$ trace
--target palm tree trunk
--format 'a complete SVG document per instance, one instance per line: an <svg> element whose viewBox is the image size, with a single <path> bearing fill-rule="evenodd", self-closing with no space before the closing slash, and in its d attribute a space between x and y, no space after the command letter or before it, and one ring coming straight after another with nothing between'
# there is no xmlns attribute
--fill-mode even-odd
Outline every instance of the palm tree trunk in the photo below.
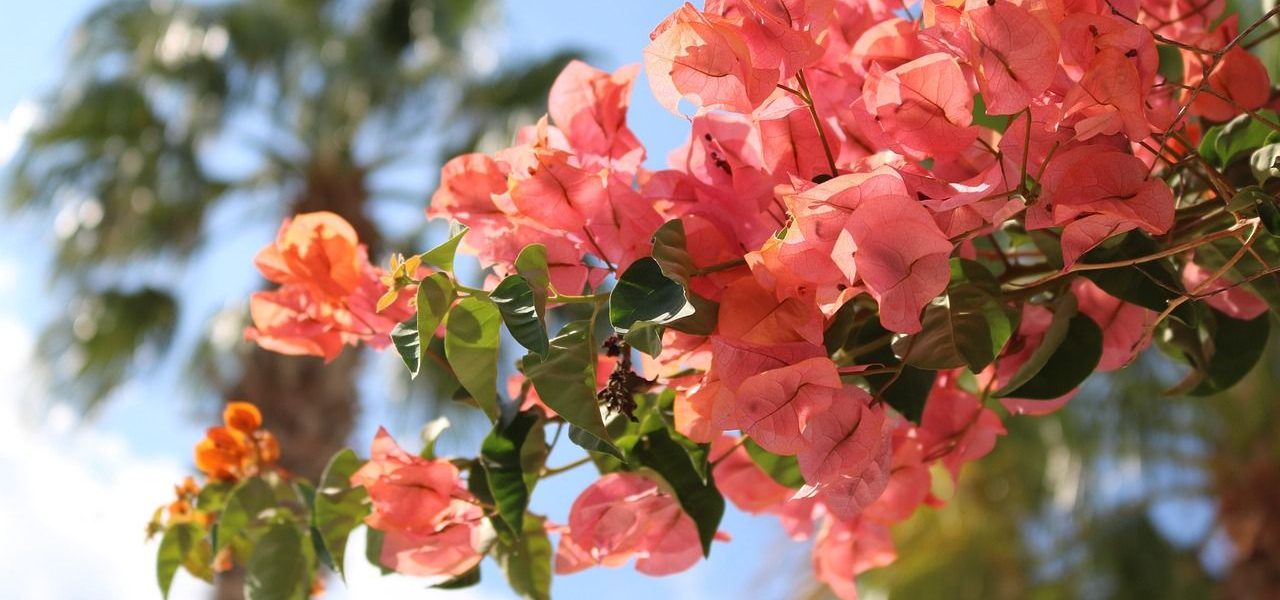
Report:
<svg viewBox="0 0 1280 600"><path fill-rule="evenodd" d="M244 354L240 380L228 390L227 398L251 401L260 408L266 425L277 437L281 450L280 465L289 472L314 482L318 480L329 459L344 447L352 432L359 408L356 378L361 360L359 351L349 348L330 364L317 357L292 357L265 351L255 346ZM352 224L362 241L374 252L380 245L379 232L363 211L368 195L364 180L365 172L343 155L327 159L321 154L311 164L303 190L294 200L291 212L295 214L325 210L337 213ZM218 577L215 600L243 600L244 570L237 568Z"/></svg>

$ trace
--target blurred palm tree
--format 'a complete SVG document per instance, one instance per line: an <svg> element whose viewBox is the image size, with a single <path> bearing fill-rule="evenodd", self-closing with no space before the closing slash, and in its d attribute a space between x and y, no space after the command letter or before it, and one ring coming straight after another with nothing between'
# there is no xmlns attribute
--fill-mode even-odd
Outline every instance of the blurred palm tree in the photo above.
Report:
<svg viewBox="0 0 1280 600"><path fill-rule="evenodd" d="M245 0L193 3L123 0L108 2L88 15L77 28L67 69L15 163L10 208L54 215L57 290L69 293L68 312L53 321L40 341L56 386L91 412L123 382L158 363L172 344L180 313L200 295L219 292L219 281L205 280L199 289L178 289L179 276L246 225L273 226L290 213L333 210L351 222L376 259L388 239L371 215L381 204L405 206L406 190L396 190L397 169L433 174L440 157L491 140L507 141L514 123L531 122L544 108L547 88L573 52L563 52L486 74L477 64L495 53L484 45L498 19L493 2L472 0ZM258 403L283 446L285 467L313 478L348 437L357 407L358 352L349 351L328 367L318 359L279 357L239 343L228 354L192 349L217 392ZM229 211L235 231L218 230L211 217L216 210ZM429 192L420 184L407 194L419 216Z"/></svg>

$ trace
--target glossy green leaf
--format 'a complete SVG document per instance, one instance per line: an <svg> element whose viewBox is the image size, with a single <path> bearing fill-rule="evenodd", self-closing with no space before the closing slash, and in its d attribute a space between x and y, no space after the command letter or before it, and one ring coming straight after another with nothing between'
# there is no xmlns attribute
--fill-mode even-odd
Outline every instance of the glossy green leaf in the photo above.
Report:
<svg viewBox="0 0 1280 600"><path fill-rule="evenodd" d="M527 508L532 489L526 476L525 465L528 461L522 452L528 437L544 435L541 426L545 422L539 412L528 411L517 413L510 423L497 425L482 442L479 462L484 470L489 489L498 513L492 520L499 534L507 541L519 535L522 521Z"/></svg>
<svg viewBox="0 0 1280 600"><path fill-rule="evenodd" d="M641 464L652 469L663 477L674 491L683 509L693 520L698 530L704 556L709 556L712 541L725 511L725 501L715 486L714 477L709 475L705 483L695 469L686 450L672 438L668 430L664 428L649 433L633 447L632 453Z"/></svg>
<svg viewBox="0 0 1280 600"><path fill-rule="evenodd" d="M211 563L212 557L209 542L204 537L204 529L192 523L176 523L166 528L158 548L156 568L158 584L163 597L167 598L173 580L179 567L185 567L192 574L207 581L212 579Z"/></svg>
<svg viewBox="0 0 1280 600"><path fill-rule="evenodd" d="M609 311L610 321L616 331L624 334L637 322L668 323L693 314L695 309L686 297L685 289L681 284L665 275L657 261L652 258L643 258L634 262L619 278L610 296Z"/></svg>
<svg viewBox="0 0 1280 600"><path fill-rule="evenodd" d="M556 337L550 340L549 351L545 359L535 354L526 355L522 361L522 370L532 382L540 398L564 420L595 439L595 448L587 448L621 456L611 442L602 420L596 395L596 343L590 336L591 327L589 321L573 321L564 326ZM578 439L571 435L569 439L581 445Z"/></svg>
<svg viewBox="0 0 1280 600"><path fill-rule="evenodd" d="M481 569L479 563L475 567L460 575L432 585L430 587L435 589L450 590L465 589L479 584L481 580Z"/></svg>
<svg viewBox="0 0 1280 600"><path fill-rule="evenodd" d="M442 244L422 254L421 258L423 262L446 272L452 272L454 268L454 262L458 246L470 229L466 226L454 221L450 228L450 237Z"/></svg>
<svg viewBox="0 0 1280 600"><path fill-rule="evenodd" d="M196 500L195 507L199 510L206 512L221 512L226 502L227 498L234 487L234 483L225 481L209 481L201 488Z"/></svg>
<svg viewBox="0 0 1280 600"><path fill-rule="evenodd" d="M418 329L416 325L416 316L396 325L389 334L398 354L404 363L412 378L416 378L420 370L422 362Z"/></svg>
<svg viewBox="0 0 1280 600"><path fill-rule="evenodd" d="M1261 147L1252 153L1250 159L1250 165L1255 178L1260 185L1271 178L1280 176L1280 143L1273 143Z"/></svg>
<svg viewBox="0 0 1280 600"><path fill-rule="evenodd" d="M682 220L674 219L663 224L654 234L652 238L652 256L664 275L686 287L696 268L687 250L685 231Z"/></svg>
<svg viewBox="0 0 1280 600"><path fill-rule="evenodd" d="M391 333L393 343L409 371L412 378L416 378L423 366L422 349L430 346L431 341L440 322L457 296L453 284L446 274L436 273L425 278L417 288L415 303L418 311L414 317L397 325Z"/></svg>
<svg viewBox="0 0 1280 600"><path fill-rule="evenodd" d="M230 492L225 507L218 520L218 530L213 550L215 554L232 544L238 553L243 553L252 545L252 541L263 532L262 517L264 512L276 507L276 494L269 484L261 478L254 477L243 481Z"/></svg>
<svg viewBox="0 0 1280 600"><path fill-rule="evenodd" d="M910 421L919 424L922 417L924 406L937 375L937 371L922 369L908 365L902 365L896 377L891 373L872 375L866 377L871 393L888 404ZM854 347L864 346L886 338L891 334L881 326L877 317L873 316L853 333L850 339ZM865 352L858 359L861 364L877 363L889 366L899 366L900 362L887 342L880 346Z"/></svg>
<svg viewBox="0 0 1280 600"><path fill-rule="evenodd" d="M1272 236L1257 236L1251 248L1251 252L1245 252L1224 277L1227 281L1242 282L1241 287L1255 294L1267 303L1273 313L1280 314L1280 278L1269 276L1255 277L1259 274L1280 264L1280 239ZM1200 266L1213 272L1223 267L1240 249L1242 245L1240 241L1234 238L1226 238L1200 246L1196 250L1195 260ZM1259 257L1266 262L1259 262Z"/></svg>
<svg viewBox="0 0 1280 600"><path fill-rule="evenodd" d="M1221 167L1223 163L1222 158L1217 149L1218 141L1222 133L1223 126L1218 125L1209 128L1204 134L1198 147L1198 152L1205 160L1214 165Z"/></svg>
<svg viewBox="0 0 1280 600"><path fill-rule="evenodd" d="M545 519L527 512L523 517L522 530L519 536L509 541L499 540L492 551L496 561L503 571L511 588L519 597L531 600L549 600L552 575L552 562L553 550L545 529Z"/></svg>
<svg viewBox="0 0 1280 600"><path fill-rule="evenodd" d="M1158 312L1165 310L1169 301L1179 297L1183 290L1180 274L1169 260L1156 260L1110 269L1083 270L1082 275L1108 294L1125 301ZM1142 257L1156 253L1160 249L1154 240L1141 232L1133 231L1114 242L1107 243L1085 254L1080 262L1095 264L1113 262ZM1181 319L1189 318L1185 311L1178 311L1174 314Z"/></svg>
<svg viewBox="0 0 1280 600"><path fill-rule="evenodd" d="M323 548L328 553L339 576L345 579L345 548L351 532L361 524L370 511L367 493L363 486L352 486L350 478L361 466L362 462L351 449L344 449L332 458L322 474L319 487L316 491L313 516L313 524Z"/></svg>
<svg viewBox="0 0 1280 600"><path fill-rule="evenodd" d="M381 552L384 536L383 532L367 526L366 534L365 558L369 564L379 569L382 574L386 575L393 571L381 563Z"/></svg>
<svg viewBox="0 0 1280 600"><path fill-rule="evenodd" d="M245 600L308 600L314 568L311 543L293 525L278 524L271 527L256 544L246 567Z"/></svg>
<svg viewBox="0 0 1280 600"><path fill-rule="evenodd" d="M768 452L748 437L744 442L744 448L750 457L752 462L776 482L787 487L797 489L804 486L805 482L800 472L797 460L794 456L782 456Z"/></svg>
<svg viewBox="0 0 1280 600"><path fill-rule="evenodd" d="M499 354L500 326L501 316L494 304L476 297L467 297L458 302L448 313L444 346L446 356L460 383L472 396L491 421L496 421L500 413L497 394L497 365Z"/></svg>
<svg viewBox="0 0 1280 600"><path fill-rule="evenodd" d="M1261 222L1267 233L1274 237L1280 236L1280 208L1278 208L1274 197L1258 205L1258 214Z"/></svg>
<svg viewBox="0 0 1280 600"><path fill-rule="evenodd" d="M507 277L494 288L490 294L490 299L497 307L508 330L516 341L530 351L545 357L548 350L548 337L545 324L536 306L537 300L534 290L522 275L512 275Z"/></svg>
<svg viewBox="0 0 1280 600"><path fill-rule="evenodd" d="M661 353L662 345L663 326L649 322L636 323L623 337L624 341L632 347L652 357L656 357Z"/></svg>
<svg viewBox="0 0 1280 600"><path fill-rule="evenodd" d="M1229 389L1246 376L1258 362L1265 351L1270 331L1270 315L1265 313L1252 320L1234 319L1214 309L1212 341L1207 364L1202 367L1202 375L1197 386L1191 391L1191 395L1202 396L1210 395Z"/></svg>
<svg viewBox="0 0 1280 600"><path fill-rule="evenodd" d="M546 247L542 244L532 244L522 249L515 261L514 265L518 274L524 278L533 291L535 299L535 307L539 317L545 318L547 299L550 287L550 278Z"/></svg>
<svg viewBox="0 0 1280 600"><path fill-rule="evenodd" d="M416 295L416 307L415 328L419 337L419 349L429 348L432 339L435 335L439 325L449 311L450 307L457 298L456 289L449 277L442 273L435 273L425 278L419 285ZM412 375L416 376L419 370L414 368Z"/></svg>
<svg viewBox="0 0 1280 600"><path fill-rule="evenodd" d="M1073 295L1067 294L1058 303L1049 328L1041 345L1034 350L1024 365L1018 369L1008 383L993 394L998 397L1012 397L1037 400L1048 400L1058 398L1079 386L1095 369L1101 357L1102 349L1102 331L1092 319L1079 312Z"/></svg>
<svg viewBox="0 0 1280 600"><path fill-rule="evenodd" d="M1256 150L1265 145L1269 136L1273 131L1269 126L1247 114L1241 114L1224 125L1220 133L1214 141L1214 149L1221 166L1226 166L1243 156L1249 156ZM1277 120L1275 113L1265 109L1257 112L1272 122Z"/></svg>
<svg viewBox="0 0 1280 600"><path fill-rule="evenodd" d="M579 427L575 425L571 425L569 429L568 438L576 445L591 452L600 453L625 462L625 457L621 450L612 442L604 438Z"/></svg>
<svg viewBox="0 0 1280 600"><path fill-rule="evenodd" d="M964 366L974 373L980 371L992 362L1012 334L1013 324L1001 300L999 283L989 271L978 262L956 258L951 260L951 279L946 291L925 308L922 333L897 339L893 346L907 364L926 370L948 369Z"/></svg>

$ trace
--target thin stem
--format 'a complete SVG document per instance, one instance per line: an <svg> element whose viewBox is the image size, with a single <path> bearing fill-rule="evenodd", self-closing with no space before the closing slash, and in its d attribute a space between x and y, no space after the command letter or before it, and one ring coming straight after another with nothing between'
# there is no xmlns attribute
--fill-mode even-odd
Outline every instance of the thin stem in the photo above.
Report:
<svg viewBox="0 0 1280 600"><path fill-rule="evenodd" d="M737 449L745 444L749 437L742 435L738 439L731 448L730 448L722 455L710 461L709 466L713 468L733 454Z"/></svg>
<svg viewBox="0 0 1280 600"><path fill-rule="evenodd" d="M592 461L589 455L578 460L562 466L561 467L545 468L541 471L540 476L543 478L566 472L588 463Z"/></svg>
<svg viewBox="0 0 1280 600"><path fill-rule="evenodd" d="M591 303L600 304L608 301L610 297L610 293L599 293L590 295L564 295L556 294L548 296L547 301L552 303L567 304L582 303L580 304Z"/></svg>
<svg viewBox="0 0 1280 600"><path fill-rule="evenodd" d="M808 108L824 150L830 171L831 176L834 177L838 175L835 159L826 135L825 129L818 114L804 75L803 70L798 70L796 76L799 86L799 91L803 93L801 96Z"/></svg>
<svg viewBox="0 0 1280 600"><path fill-rule="evenodd" d="M738 258L715 264L699 269L697 269L690 273L691 276L700 276L744 266L747 264L744 258Z"/></svg>
<svg viewBox="0 0 1280 600"><path fill-rule="evenodd" d="M1076 272L1117 268L1145 263L1181 253L1215 241L1229 237L1238 237L1238 232L1248 226L1251 221L1245 221L1223 230L1212 233L1200 238L1179 244L1152 254L1134 258L1100 263L1076 263L1070 268L1049 275L1040 279L1021 286L1015 286L1005 291L1018 292L1038 288L1046 284Z"/></svg>

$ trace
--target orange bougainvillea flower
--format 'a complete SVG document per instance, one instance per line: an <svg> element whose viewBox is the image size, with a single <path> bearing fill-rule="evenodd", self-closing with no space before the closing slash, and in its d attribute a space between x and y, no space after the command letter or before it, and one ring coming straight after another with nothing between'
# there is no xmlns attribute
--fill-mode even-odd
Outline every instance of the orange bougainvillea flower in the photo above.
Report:
<svg viewBox="0 0 1280 600"><path fill-rule="evenodd" d="M327 362L335 359L345 346L364 342L380 349L390 343L389 333L397 324L410 316L409 299L413 294L414 286L403 287L402 294L388 294L392 284L385 281L386 272L370 263L366 248L359 242L354 228L337 214L323 211L298 215L283 222L274 242L261 250L255 258L255 263L265 278L281 285L277 290L254 293L250 300L250 315L254 324L244 332L247 339L268 350L284 354L322 356Z"/></svg>
<svg viewBox="0 0 1280 600"><path fill-rule="evenodd" d="M245 402L229 402L223 413L224 426L212 427L206 431L206 436L195 446L195 460L197 468L213 481L233 481L254 475L278 461L280 452L277 440L270 432L262 428L262 415L255 405Z"/></svg>
<svg viewBox="0 0 1280 600"><path fill-rule="evenodd" d="M226 407L223 414L224 424L228 427L246 434L250 434L258 430L262 424L262 415L255 405L246 402L232 401Z"/></svg>
<svg viewBox="0 0 1280 600"><path fill-rule="evenodd" d="M195 460L197 468L213 480L234 480L240 477L252 453L252 446L247 436L241 432L223 427L212 427L207 430L205 438L198 442L195 448Z"/></svg>

